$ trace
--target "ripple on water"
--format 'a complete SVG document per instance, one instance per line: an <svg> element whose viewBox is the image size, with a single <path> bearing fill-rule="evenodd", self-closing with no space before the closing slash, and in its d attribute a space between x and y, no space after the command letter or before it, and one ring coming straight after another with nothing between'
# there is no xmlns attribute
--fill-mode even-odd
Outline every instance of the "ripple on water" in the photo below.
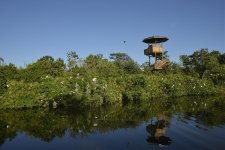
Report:
<svg viewBox="0 0 225 150"><path fill-rule="evenodd" d="M223 144L224 137L225 139L225 134L221 133L221 129L220 127L216 127L210 128L200 124L196 123L193 118L191 119L185 119L185 122L178 120L177 121L177 116L174 116L174 117L167 135L171 135L171 138L174 139L173 142L174 147L176 144L176 149L188 149L197 150L201 149L208 150L219 149L223 149L225 145ZM220 131L220 133L217 132L217 130ZM224 125L223 128L224 130Z"/></svg>

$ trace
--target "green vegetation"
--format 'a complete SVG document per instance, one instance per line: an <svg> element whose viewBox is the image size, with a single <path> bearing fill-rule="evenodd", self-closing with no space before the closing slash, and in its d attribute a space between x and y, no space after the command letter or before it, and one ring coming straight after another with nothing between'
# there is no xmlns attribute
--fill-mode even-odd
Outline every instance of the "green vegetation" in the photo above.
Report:
<svg viewBox="0 0 225 150"><path fill-rule="evenodd" d="M7 89L7 81L3 72L1 70L0 73L0 95L2 95Z"/></svg>
<svg viewBox="0 0 225 150"><path fill-rule="evenodd" d="M132 103L148 101L154 98L187 96L198 95L200 96L222 94L225 90L225 55L217 51L208 52L205 48L199 51L196 51L190 56L185 55L181 56L182 66L172 62L168 68L160 72L155 72L145 65L139 66L134 60L124 53L114 53L110 54L110 60L103 58L102 54L94 55L90 55L84 59L79 58L75 51L67 52L68 60L67 66L62 58L55 59L50 56L45 56L33 63L28 65L24 68L18 68L13 64L4 64L1 58L0 73L0 109L15 108L50 107L67 107L86 106L95 107L107 104L122 104L128 102Z"/></svg>
<svg viewBox="0 0 225 150"><path fill-rule="evenodd" d="M208 49L202 49L199 51L197 51L190 55L191 56L183 55L180 57L182 61L185 68L184 71L187 74L191 74L189 75L195 74L197 77L204 78L208 79L214 82L215 85L225 85L225 53L223 54L222 54L218 51L213 51L210 53L209 54Z"/></svg>

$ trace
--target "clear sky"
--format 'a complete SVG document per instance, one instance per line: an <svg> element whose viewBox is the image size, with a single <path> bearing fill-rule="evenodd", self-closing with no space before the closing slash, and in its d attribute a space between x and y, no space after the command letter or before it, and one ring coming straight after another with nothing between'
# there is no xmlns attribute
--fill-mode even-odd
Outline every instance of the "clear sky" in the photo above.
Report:
<svg viewBox="0 0 225 150"><path fill-rule="evenodd" d="M84 58L90 54L96 54L101 53L105 58L109 58L109 54L113 52L125 52L141 65L148 60L142 51L148 46L141 41L147 37L154 35L166 35L170 40L163 44L168 53L172 61L179 61L179 56L183 54L190 54L199 49L204 48L211 50L220 50L223 54L225 51L225 0L0 0L0 57L4 58L6 64L11 62L19 66L33 62L43 56L48 55L52 56L56 58L60 57L66 60L66 53L70 50L75 50L80 57ZM123 41L126 41L125 45Z"/></svg>

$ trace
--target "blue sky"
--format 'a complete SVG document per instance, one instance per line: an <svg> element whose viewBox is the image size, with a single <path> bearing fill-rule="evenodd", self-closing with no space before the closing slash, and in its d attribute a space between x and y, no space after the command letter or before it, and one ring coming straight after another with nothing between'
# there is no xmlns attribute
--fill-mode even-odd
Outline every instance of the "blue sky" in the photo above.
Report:
<svg viewBox="0 0 225 150"><path fill-rule="evenodd" d="M154 35L166 35L170 40L163 44L168 53L172 61L179 61L179 56L183 54L190 54L199 49L204 48L211 50L220 50L223 54L225 51L225 0L0 0L0 57L4 58L6 64L11 62L19 66L33 62L43 56L48 55L52 56L56 58L60 57L66 60L66 53L70 50L76 51L80 57L84 58L91 54L96 54L101 53L107 59L110 53L115 52L125 52L141 65L149 59L143 54L143 50L148 46L141 41L147 37ZM123 41L126 41L125 45Z"/></svg>

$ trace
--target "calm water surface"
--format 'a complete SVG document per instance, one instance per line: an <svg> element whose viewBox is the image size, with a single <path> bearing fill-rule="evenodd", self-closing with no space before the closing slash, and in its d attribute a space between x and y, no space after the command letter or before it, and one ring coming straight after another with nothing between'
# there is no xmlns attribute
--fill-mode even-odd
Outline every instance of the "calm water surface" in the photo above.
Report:
<svg viewBox="0 0 225 150"><path fill-rule="evenodd" d="M126 149L133 150L156 149L191 150L225 150L225 99L216 97L204 98L189 97L169 100L152 100L151 102L138 104L129 104L122 106L116 106L104 107L92 109L88 108L78 109L61 109L49 110L45 109L31 110L10 110L0 111L0 150L6 150L22 149L25 150L48 150L52 149L57 150L62 149L73 150L77 149L92 150L111 150Z"/></svg>

